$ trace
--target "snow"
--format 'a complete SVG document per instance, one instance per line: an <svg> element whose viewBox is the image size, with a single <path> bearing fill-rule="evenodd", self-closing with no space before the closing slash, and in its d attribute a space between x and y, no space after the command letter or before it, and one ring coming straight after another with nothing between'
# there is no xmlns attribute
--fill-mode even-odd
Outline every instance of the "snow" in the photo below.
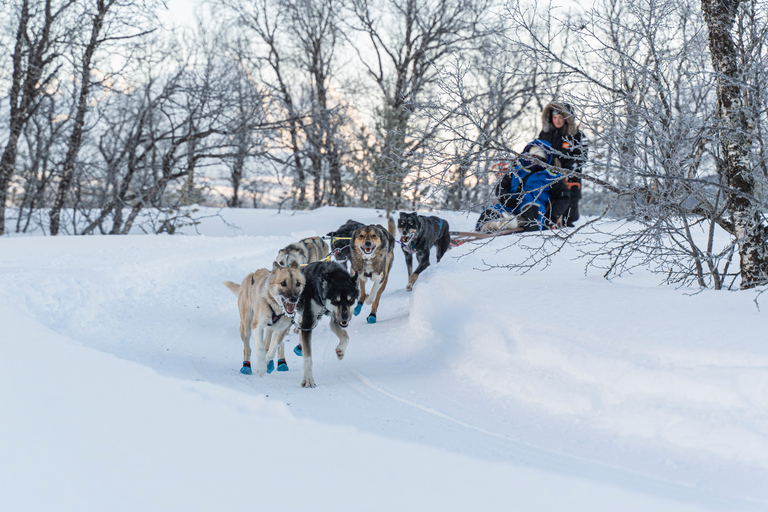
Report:
<svg viewBox="0 0 768 512"><path fill-rule="evenodd" d="M324 320L313 334L315 389L301 389L301 360L291 352L299 337L291 332L285 345L290 372L246 376L239 373L242 353L235 296L220 283L269 265L280 248L302 237L330 232L349 219L387 225L379 210L323 208L314 211L224 210L185 234L71 237L9 236L0 238L0 493L5 511L57 510L206 511L238 506L268 510L356 511L467 510L617 511L768 510L768 318L755 304L754 292L697 291L658 285L660 276L638 270L629 278L607 281L597 272L586 272L574 246L566 246L547 267L520 274L487 266L524 259L523 249L501 238L484 245L462 244L424 272L411 293L405 292L406 272L400 249L374 325L365 322L369 306L349 325L350 344L343 362L334 357L335 339ZM453 228L469 230L475 220L458 213L442 212Z"/></svg>

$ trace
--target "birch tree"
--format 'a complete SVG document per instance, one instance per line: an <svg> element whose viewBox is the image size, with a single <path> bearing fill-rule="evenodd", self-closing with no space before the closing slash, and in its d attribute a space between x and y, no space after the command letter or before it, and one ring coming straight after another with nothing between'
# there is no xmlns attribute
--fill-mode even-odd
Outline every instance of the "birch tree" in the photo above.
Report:
<svg viewBox="0 0 768 512"><path fill-rule="evenodd" d="M743 25L737 25L737 17L746 15L746 11L740 9L741 0L702 0L701 4L709 31L709 48L717 82L717 115L722 124L718 133L720 154L717 162L718 170L727 186L726 194L732 225L729 231L735 238L739 248L741 287L749 288L768 283L768 230L764 215L765 203L756 199L756 172L751 155L753 145L750 130L750 117L755 117L755 112L748 109L745 103L751 88L760 84L750 84L747 73L739 65L741 60L734 39L736 28Z"/></svg>

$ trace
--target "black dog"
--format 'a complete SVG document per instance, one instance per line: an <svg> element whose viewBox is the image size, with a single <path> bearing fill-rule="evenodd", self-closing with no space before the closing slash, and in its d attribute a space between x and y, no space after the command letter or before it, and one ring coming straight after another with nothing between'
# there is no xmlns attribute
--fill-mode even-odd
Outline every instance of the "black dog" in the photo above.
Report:
<svg viewBox="0 0 768 512"><path fill-rule="evenodd" d="M364 224L350 219L335 231L329 233L325 236L331 237L330 250L337 261L344 262L350 259L351 255L351 251L350 244L352 235L355 230L365 225Z"/></svg>
<svg viewBox="0 0 768 512"><path fill-rule="evenodd" d="M315 387L312 371L312 351L311 347L312 331L324 315L331 315L330 329L340 339L336 351L338 359L342 359L349 341L349 336L345 329L353 316L353 311L359 296L357 272L350 276L345 267L335 262L320 261L308 264L302 270L306 283L296 306L296 317L294 321L299 327L301 344L293 350L299 355L303 355L303 364L304 374L301 387Z"/></svg>
<svg viewBox="0 0 768 512"><path fill-rule="evenodd" d="M415 213L400 213L398 221L398 228L401 233L401 241L408 272L408 283L405 290L410 291L418 277L429 265L429 258L431 247L436 246L436 258L438 263L450 246L450 235L448 222L436 216L422 216ZM412 271L412 255L414 251L417 255L418 265L415 271Z"/></svg>

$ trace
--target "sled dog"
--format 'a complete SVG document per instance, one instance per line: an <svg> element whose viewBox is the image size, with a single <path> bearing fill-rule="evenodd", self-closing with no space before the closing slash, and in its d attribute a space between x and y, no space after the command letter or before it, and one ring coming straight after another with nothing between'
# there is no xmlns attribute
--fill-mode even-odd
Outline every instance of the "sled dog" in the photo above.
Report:
<svg viewBox="0 0 768 512"><path fill-rule="evenodd" d="M367 319L367 323L375 323L380 298L387 284L390 271L394 260L395 230L394 220L390 217L388 221L388 230L379 225L373 225L361 226L354 231L351 237L351 252L350 259L352 270L358 273L359 288L360 292L359 301L354 311L355 316L360 313L363 303L372 304L371 311ZM366 294L366 283L369 278L372 282L371 294Z"/></svg>
<svg viewBox="0 0 768 512"><path fill-rule="evenodd" d="M289 245L280 250L275 261L281 266L289 266L294 262L301 266L315 261L319 261L327 257L329 253L329 248L325 241L320 237L316 236L302 239L298 242Z"/></svg>
<svg viewBox="0 0 768 512"><path fill-rule="evenodd" d="M345 267L336 262L321 261L308 264L302 271L306 284L296 307L296 322L299 328L301 344L294 350L303 356L303 373L302 387L311 388L316 386L312 371L312 332L324 315L330 315L330 329L339 339L339 343L335 350L339 361L343 358L350 338L345 329L353 315L352 310L358 299L357 273L349 274Z"/></svg>
<svg viewBox="0 0 768 512"><path fill-rule="evenodd" d="M349 219L346 223L341 226L335 231L328 233L327 236L331 237L330 247L335 259L340 262L345 262L350 259L351 252L350 243L353 232L358 228L365 225L362 223Z"/></svg>
<svg viewBox="0 0 768 512"><path fill-rule="evenodd" d="M419 275L430 265L429 258L431 247L436 246L436 261L439 262L444 254L450 247L451 242L448 222L436 216L423 216L416 213L409 213L401 212L398 221L398 228L401 233L401 239L402 247L405 257L408 274L408 283L405 289L410 292ZM418 265L415 271L412 270L413 252L417 255Z"/></svg>
<svg viewBox="0 0 768 512"><path fill-rule="evenodd" d="M251 374L251 355L250 338L253 331L257 352L257 373L261 378L267 370L267 361L271 363L277 348L279 361L277 369L283 371L288 369L285 360L283 341L285 334L291 324L291 318L294 314L300 297L305 287L305 279L298 265L294 263L288 267L283 267L274 262L272 270L260 269L247 275L240 285L230 281L223 281L224 285L237 295L240 318L240 333L244 346L243 366L240 371L245 374Z"/></svg>
<svg viewBox="0 0 768 512"><path fill-rule="evenodd" d="M482 215L477 224L476 231L484 233L492 233L504 230L513 230L520 227L520 223L515 215L507 212L492 210L486 210L494 213L491 215Z"/></svg>

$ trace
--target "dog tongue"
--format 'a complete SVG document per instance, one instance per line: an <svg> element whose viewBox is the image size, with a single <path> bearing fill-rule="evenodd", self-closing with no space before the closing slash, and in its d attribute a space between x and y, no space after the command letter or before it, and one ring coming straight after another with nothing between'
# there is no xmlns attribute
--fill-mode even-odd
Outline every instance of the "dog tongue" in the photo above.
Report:
<svg viewBox="0 0 768 512"><path fill-rule="evenodd" d="M284 307L286 311L288 314L292 314L295 308L295 304L287 301L284 301Z"/></svg>

